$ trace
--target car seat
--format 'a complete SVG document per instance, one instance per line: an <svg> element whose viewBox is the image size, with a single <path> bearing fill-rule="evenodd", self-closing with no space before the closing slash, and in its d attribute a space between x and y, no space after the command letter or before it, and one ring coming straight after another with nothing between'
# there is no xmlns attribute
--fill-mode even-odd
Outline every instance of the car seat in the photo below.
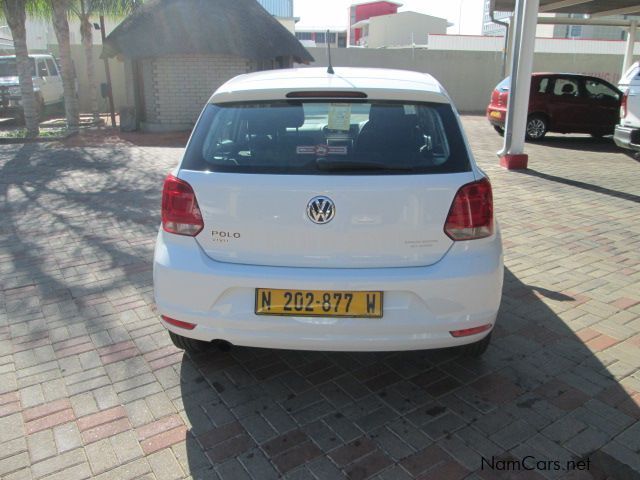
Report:
<svg viewBox="0 0 640 480"><path fill-rule="evenodd" d="M366 155L383 156L383 158L407 156L413 158L419 150L415 120L415 117L410 118L405 114L403 105L373 104L370 109L369 120L362 128L356 142L356 153L360 156Z"/></svg>
<svg viewBox="0 0 640 480"><path fill-rule="evenodd" d="M575 96L575 92L576 92L575 86L571 83L567 83L562 86L562 95L565 96Z"/></svg>

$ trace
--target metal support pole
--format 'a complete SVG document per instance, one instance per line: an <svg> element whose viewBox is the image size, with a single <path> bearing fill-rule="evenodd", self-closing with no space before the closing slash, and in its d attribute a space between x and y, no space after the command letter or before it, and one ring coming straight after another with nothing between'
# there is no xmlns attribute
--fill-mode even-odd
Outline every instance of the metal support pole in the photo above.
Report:
<svg viewBox="0 0 640 480"><path fill-rule="evenodd" d="M621 76L624 76L625 73L633 63L633 59L634 49L637 33L637 20L631 21L628 31L626 46Z"/></svg>
<svg viewBox="0 0 640 480"><path fill-rule="evenodd" d="M509 26L505 34L505 39L503 61L503 73L502 77L505 78L511 74L511 65L513 57L513 42L515 34L516 29L515 20L515 14L511 19Z"/></svg>
<svg viewBox="0 0 640 480"><path fill-rule="evenodd" d="M516 28L512 50L513 56L511 64L511 87L509 93L504 146L501 152L501 165L509 169L519 169L527 167L527 156L524 152L524 146L533 63L537 17L539 6L539 0L518 0L516 11L512 28Z"/></svg>
<svg viewBox="0 0 640 480"><path fill-rule="evenodd" d="M107 83L107 92L109 103L111 122L112 127L116 126L115 114L115 110L112 90L112 86L109 63L107 57L104 57L104 64ZM106 38L104 16L100 14L100 24L102 44L104 44Z"/></svg>
<svg viewBox="0 0 640 480"><path fill-rule="evenodd" d="M509 71L510 77L507 110L503 148L498 154L499 156L506 155L509 151L511 147L513 116L513 99L517 93L518 85L518 70L517 66L519 61L522 27L524 12L524 0L516 0L514 15L512 19L510 31L510 53Z"/></svg>
<svg viewBox="0 0 640 480"><path fill-rule="evenodd" d="M501 79L506 77L506 73L508 58L508 53L510 34L510 24L506 21L495 19L495 0L490 0L489 11L490 18L493 23L506 27L505 28L504 44L502 54Z"/></svg>

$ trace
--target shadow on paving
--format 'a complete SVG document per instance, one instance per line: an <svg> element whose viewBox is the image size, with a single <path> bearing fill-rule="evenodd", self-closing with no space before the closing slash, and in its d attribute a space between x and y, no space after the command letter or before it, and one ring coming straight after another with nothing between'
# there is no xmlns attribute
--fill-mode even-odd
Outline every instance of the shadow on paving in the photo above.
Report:
<svg viewBox="0 0 640 480"><path fill-rule="evenodd" d="M575 302L579 300L564 294L522 283L506 269L503 303L491 347L480 361L459 357L454 349L406 352L360 353L292 351L235 347L230 353L213 351L183 359L181 366L182 401L192 429L187 433L187 454L193 478L213 478L212 468L223 478L245 478L247 470L256 479L295 478L428 478L454 480L475 473L481 478L592 478L639 479L638 462L640 408L586 345L565 324L544 302ZM514 464L526 458L531 471L516 470ZM572 461L588 470L566 471L565 466Z"/></svg>
<svg viewBox="0 0 640 480"><path fill-rule="evenodd" d="M99 315L92 315L90 306L85 304L84 299L108 290L131 284L150 285L151 259L149 255L149 244L153 244L159 222L159 189L162 184L162 172L147 168L140 162L131 162L131 151L114 147L107 149L71 149L49 148L45 145L24 145L0 169L0 255L4 260L0 266L3 291L25 288L34 288L32 295L39 298L41 305L32 305L28 297L7 307L7 313L29 314L31 310L38 311L42 305L69 300L77 307L68 312L68 323L82 322L91 327L94 323L99 326ZM28 336L47 329L44 319L37 319L29 328ZM96 278L95 272L110 272L102 278Z"/></svg>
<svg viewBox="0 0 640 480"><path fill-rule="evenodd" d="M542 172L531 169L527 169L525 170L516 170L515 173L528 175L570 186L587 190L593 192L598 193L625 200L631 201L636 203L640 203L640 195L636 195L625 192L622 192L606 188L601 186L579 181Z"/></svg>
<svg viewBox="0 0 640 480"><path fill-rule="evenodd" d="M621 149L615 144L612 137L595 138L582 136L560 135L547 135L543 140L534 142L537 145L542 145L546 147L578 151L598 152L607 153L620 153Z"/></svg>
<svg viewBox="0 0 640 480"><path fill-rule="evenodd" d="M582 340L597 350L597 338L578 338L548 305L578 305L583 299L533 285L524 285L507 269L502 309L492 346L481 360L462 359L452 350L381 353L302 352L238 347L226 354L215 351L181 360L181 398L191 427L186 440L190 473L196 478L212 478L212 467L222 478L242 479L250 472L256 480L310 474L320 478L365 478L379 474L376 480L413 477L459 479L474 471L483 479L521 477L512 472L482 469L482 459L522 459L529 455L541 460L589 459L591 476L539 470L528 472L529 478L639 478L639 394L626 391ZM0 303L6 291L27 290L4 304L11 322L11 339L46 331L54 324L87 326L88 334L121 325L126 319L98 312L91 306L92 296L134 285L140 297L147 298L151 287L151 253L159 219L160 185L172 157L164 160L139 148L65 149L32 145L0 149L0 183ZM64 309L43 319L42 310L50 304Z"/></svg>

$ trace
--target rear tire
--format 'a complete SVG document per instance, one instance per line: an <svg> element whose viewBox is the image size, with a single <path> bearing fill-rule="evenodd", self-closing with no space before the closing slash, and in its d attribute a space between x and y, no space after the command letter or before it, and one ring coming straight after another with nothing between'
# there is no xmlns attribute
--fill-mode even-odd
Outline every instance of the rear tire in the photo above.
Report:
<svg viewBox="0 0 640 480"><path fill-rule="evenodd" d="M526 130L526 139L530 141L538 141L543 139L546 134L548 130L548 123L547 119L542 116L538 115L532 115L527 119Z"/></svg>
<svg viewBox="0 0 640 480"><path fill-rule="evenodd" d="M179 348L191 353L198 353L206 351L210 348L210 343L186 337L176 334L172 331L168 331L171 339L174 345Z"/></svg>
<svg viewBox="0 0 640 480"><path fill-rule="evenodd" d="M501 126L494 125L493 127L497 133L501 136L504 136L504 128L500 127Z"/></svg>
<svg viewBox="0 0 640 480"><path fill-rule="evenodd" d="M491 339L491 333L481 340L470 344L459 347L461 354L467 357L471 357L476 358L481 357L485 352L489 346Z"/></svg>

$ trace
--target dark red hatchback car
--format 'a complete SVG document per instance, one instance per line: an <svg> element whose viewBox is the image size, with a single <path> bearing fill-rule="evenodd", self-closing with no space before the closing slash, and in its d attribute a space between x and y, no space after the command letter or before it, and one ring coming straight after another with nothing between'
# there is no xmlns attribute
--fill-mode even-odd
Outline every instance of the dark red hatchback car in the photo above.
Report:
<svg viewBox="0 0 640 480"><path fill-rule="evenodd" d="M587 133L597 137L613 134L615 125L619 122L619 111L622 94L615 86L599 78L576 74L544 73L534 73L532 76L526 132L526 139L531 140L541 140L547 132L570 133ZM488 120L501 135L504 131L509 89L509 76L497 85L491 96L491 100L486 112Z"/></svg>

